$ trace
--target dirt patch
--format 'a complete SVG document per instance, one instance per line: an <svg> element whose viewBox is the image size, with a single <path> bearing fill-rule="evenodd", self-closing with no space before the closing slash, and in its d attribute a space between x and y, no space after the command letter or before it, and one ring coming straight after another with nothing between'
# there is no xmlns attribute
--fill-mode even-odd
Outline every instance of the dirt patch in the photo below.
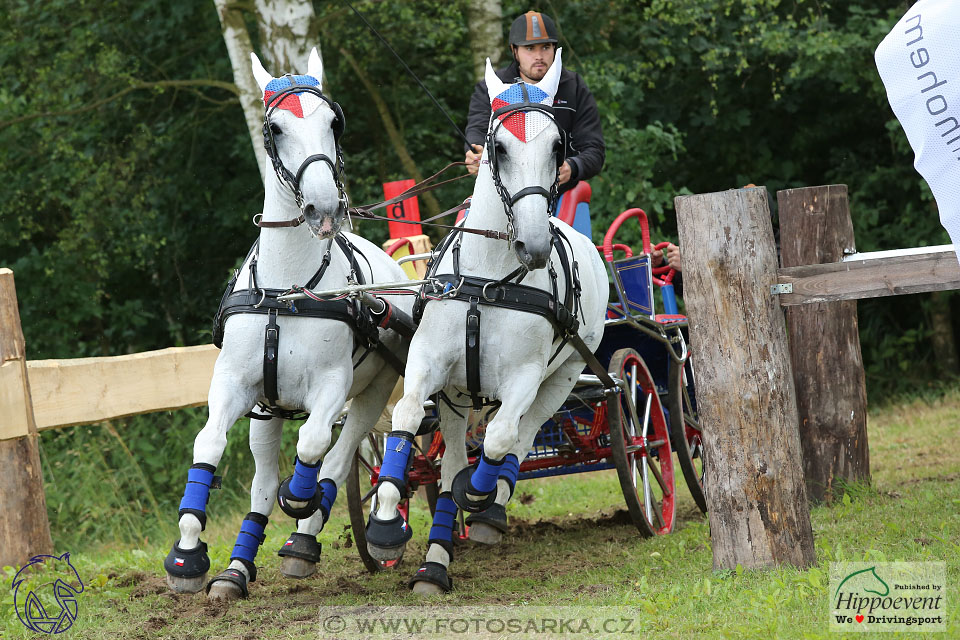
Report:
<svg viewBox="0 0 960 640"><path fill-rule="evenodd" d="M130 599L137 599L149 596L165 594L170 594L169 588L166 583L165 579L157 576L152 576L142 572L136 572L130 575L130 580L125 584L117 583L121 586L130 586L135 584L139 585L129 595Z"/></svg>
<svg viewBox="0 0 960 640"><path fill-rule="evenodd" d="M365 586L346 577L341 577L337 580L336 587L339 593L343 594L362 595L366 595L370 593L370 590Z"/></svg>

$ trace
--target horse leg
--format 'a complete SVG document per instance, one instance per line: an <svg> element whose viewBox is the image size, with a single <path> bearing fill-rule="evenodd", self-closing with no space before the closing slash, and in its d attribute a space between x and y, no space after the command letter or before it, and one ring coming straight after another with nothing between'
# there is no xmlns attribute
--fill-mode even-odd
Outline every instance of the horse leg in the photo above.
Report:
<svg viewBox="0 0 960 640"><path fill-rule="evenodd" d="M584 364L581 360L577 359L563 364L540 385L534 402L520 420L516 445L505 457L498 475L497 488L497 497L495 503L485 510L468 516L465 521L469 526L469 540L485 544L498 544L507 530L507 518L505 507L513 495L519 471L519 464L531 449L536 435L540 428L566 400Z"/></svg>
<svg viewBox="0 0 960 640"><path fill-rule="evenodd" d="M316 387L320 390L307 405L311 415L300 428L298 435L297 453L293 474L280 483L276 499L284 513L296 519L306 519L316 513L324 500L322 487L317 482L322 457L331 444L333 423L340 414L346 400L351 372L339 371L339 376L334 372L320 380ZM332 489L335 497L336 486Z"/></svg>
<svg viewBox="0 0 960 640"><path fill-rule="evenodd" d="M439 389L446 378L446 370L411 348L411 355L406 368L408 374L404 382L404 395L395 407L392 418L393 431L388 435L380 470L376 496L376 511L370 514L365 532L370 555L380 562L394 560L402 556L406 543L412 535L408 524L396 508L402 496L407 493L407 473L414 439L425 414L423 406L429 395Z"/></svg>
<svg viewBox="0 0 960 640"><path fill-rule="evenodd" d="M204 586L209 565L206 545L198 538L206 523L206 507L211 486L215 481L215 471L226 445L226 436L230 427L255 404L255 392L251 389L238 390L235 382L229 375L219 375L215 372L208 399L209 415L207 422L195 439L193 463L189 470L184 495L180 504L179 519L180 538L174 545L164 562L168 585L176 592L193 593L200 591Z"/></svg>
<svg viewBox="0 0 960 640"><path fill-rule="evenodd" d="M467 465L465 440L466 430L466 418L458 415L442 401L439 408L441 430L444 439L445 447L441 468L441 491L438 497L428 541L428 551L424 562L408 583L413 592L423 595L433 595L451 591L452 581L448 575L449 565L453 558L453 537L456 524L457 507L450 491L454 476Z"/></svg>
<svg viewBox="0 0 960 640"><path fill-rule="evenodd" d="M452 487L453 497L460 509L473 513L484 511L496 501L498 479L504 463L504 456L517 445L519 421L535 400L543 369L538 363L531 363L517 369L501 386L500 399L502 403L496 415L487 427L484 437L483 452L475 467L462 469L454 479Z"/></svg>
<svg viewBox="0 0 960 640"><path fill-rule="evenodd" d="M278 553L283 557L281 571L286 577L300 578L307 577L316 572L316 565L321 555L321 546L316 539L317 534L323 529L338 493L338 489L346 479L359 444L375 423L387 402L398 377L392 368L387 366L382 369L368 386L353 399L344 426L335 444L324 457L320 472L319 484L323 489L318 511L309 517L298 521L297 531L290 536Z"/></svg>
<svg viewBox="0 0 960 640"><path fill-rule="evenodd" d="M248 596L247 584L256 580L257 570L255 560L259 547L263 543L265 536L264 530L272 511L279 482L277 472L283 420L278 417L265 421L251 420L249 442L255 465L255 472L251 487L251 510L243 520L227 569L212 579L207 586L208 599L217 600L234 600Z"/></svg>

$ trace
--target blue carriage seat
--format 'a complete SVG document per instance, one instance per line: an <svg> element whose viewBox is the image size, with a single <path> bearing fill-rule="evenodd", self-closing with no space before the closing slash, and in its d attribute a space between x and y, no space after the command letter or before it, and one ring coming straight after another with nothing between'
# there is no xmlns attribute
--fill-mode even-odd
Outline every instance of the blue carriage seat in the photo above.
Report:
<svg viewBox="0 0 960 640"><path fill-rule="evenodd" d="M561 196L555 213L556 217L573 227L574 229L592 239L592 230L590 216L590 203L592 195L592 189L586 181L581 181L572 189Z"/></svg>

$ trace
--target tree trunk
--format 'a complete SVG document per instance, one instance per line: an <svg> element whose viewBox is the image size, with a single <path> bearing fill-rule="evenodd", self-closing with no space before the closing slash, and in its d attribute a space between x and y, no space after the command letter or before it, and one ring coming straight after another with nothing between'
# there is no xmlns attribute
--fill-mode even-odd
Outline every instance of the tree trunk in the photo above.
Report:
<svg viewBox="0 0 960 640"><path fill-rule="evenodd" d="M950 307L949 297L940 292L932 292L929 300L930 320L932 333L931 338L938 368L943 375L956 375L960 367L953 332L952 313Z"/></svg>
<svg viewBox="0 0 960 640"><path fill-rule="evenodd" d="M867 434L865 377L859 339L856 301L828 302L788 307L786 311L799 417L803 463L808 495L812 501L832 500L842 495L843 483L869 480L869 455ZM784 267L841 262L845 252L854 252L854 236L845 184L778 191L782 263Z"/></svg>
<svg viewBox="0 0 960 640"><path fill-rule="evenodd" d="M488 56L494 68L498 68L505 45L502 28L502 10L500 0L469 0L467 10L468 29L475 76L478 80L483 78L486 60Z"/></svg>
<svg viewBox="0 0 960 640"><path fill-rule="evenodd" d="M795 396L782 312L769 287L777 281L777 259L765 188L757 188L675 198L680 244L684 248L684 293L688 313L699 417L703 430L706 495L710 521L715 569L749 568L789 564L805 568L816 561L802 468Z"/></svg>
<svg viewBox="0 0 960 640"><path fill-rule="evenodd" d="M13 272L8 269L0 269L0 383L3 387L0 391L1 406L13 408L0 419L5 423L0 431L0 437L14 437L0 440L0 554L0 567L25 565L33 555L53 553L53 549L47 513L39 453L39 438L34 418L26 365L24 338L21 329Z"/></svg>
<svg viewBox="0 0 960 640"><path fill-rule="evenodd" d="M264 63L267 69L276 75L283 73L305 73L309 54L314 45L320 51L315 23L315 14L312 3L293 0L255 0L257 15L257 22Z"/></svg>
<svg viewBox="0 0 960 640"><path fill-rule="evenodd" d="M316 41L315 14L312 3L292 0L255 0L252 7L255 11L261 46L260 57L268 71L276 75L284 73L305 72L310 51L315 45L320 54L319 42ZM226 0L214 0L234 75L235 82L241 93L240 101L262 179L264 153L262 135L263 111L262 94L253 76L251 69L250 54L253 50L253 45L245 24L243 10L251 7Z"/></svg>
<svg viewBox="0 0 960 640"><path fill-rule="evenodd" d="M231 64L235 83L240 91L240 101L255 157L263 179L263 163L264 151L262 135L263 109L262 94L252 74L250 58L253 46L245 24L242 10L234 3L227 0L214 0Z"/></svg>

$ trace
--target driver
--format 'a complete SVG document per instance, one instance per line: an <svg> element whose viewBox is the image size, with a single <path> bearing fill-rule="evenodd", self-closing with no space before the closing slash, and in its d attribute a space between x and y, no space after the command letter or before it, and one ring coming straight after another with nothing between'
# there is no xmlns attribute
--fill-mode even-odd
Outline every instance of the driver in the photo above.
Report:
<svg viewBox="0 0 960 640"><path fill-rule="evenodd" d="M605 157L605 147L599 114L594 98L580 75L565 68L561 72L559 85L553 104L557 125L566 132L566 158L559 171L559 190L561 194L573 188L581 180L586 180L600 173ZM554 61L558 39L556 26L550 17L538 12L530 11L515 20L510 28L509 41L513 55L513 63L495 72L503 82L514 83L522 81L533 84L541 80ZM477 173L491 114L491 108L486 82L482 79L476 86L469 107L468 121L465 133L470 145L466 150L465 163L470 174Z"/></svg>

